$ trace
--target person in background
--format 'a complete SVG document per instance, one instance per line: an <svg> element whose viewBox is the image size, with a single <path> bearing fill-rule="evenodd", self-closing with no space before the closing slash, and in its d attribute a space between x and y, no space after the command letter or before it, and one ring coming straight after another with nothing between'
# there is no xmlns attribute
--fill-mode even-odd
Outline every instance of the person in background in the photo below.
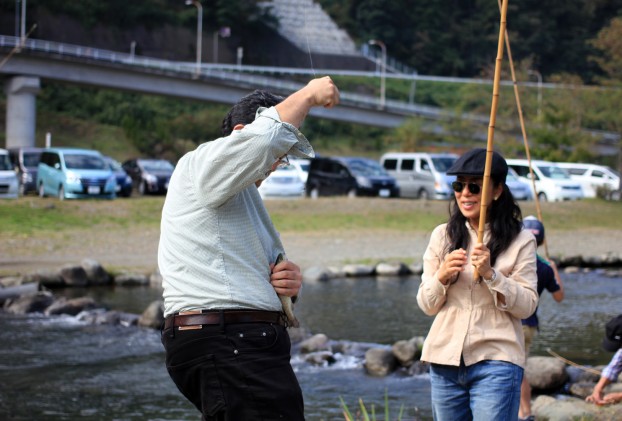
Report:
<svg viewBox="0 0 622 421"><path fill-rule="evenodd" d="M553 299L557 302L561 302L564 298L564 289L562 281L554 261L547 261L537 254L537 290L539 297L545 289L552 294ZM525 375L521 385L521 397L519 413L519 421L534 421L535 419L531 412L531 388ZM532 342L539 329L539 322L536 309L534 313L527 318L522 320L523 330L525 341L525 351L527 360ZM530 215L524 218L523 223L523 227L534 235L538 247L544 243L545 237L545 229L543 224L535 217Z"/></svg>
<svg viewBox="0 0 622 421"><path fill-rule="evenodd" d="M521 320L534 312L538 303L536 268L536 241L532 234L522 229L521 211L505 182L508 170L507 162L498 152L492 152L492 164L488 188L490 192L483 243L477 242L486 155L486 149L474 149L462 155L446 173L458 177L452 184L455 193L450 203L450 221L435 228L423 257L424 267L417 298L418 305L426 315L436 316L424 343L421 360L430 363L431 395L433 418L438 421L473 420L517 420L525 354Z"/></svg>
<svg viewBox="0 0 622 421"><path fill-rule="evenodd" d="M605 387L611 383L616 381L622 371L622 315L618 315L609 321L605 327L605 335L602 345L606 351L615 353L608 365L603 369L599 380L593 390L592 394L586 398L586 401L598 405L604 405L622 402L622 392L614 392L603 395Z"/></svg>
<svg viewBox="0 0 622 421"><path fill-rule="evenodd" d="M163 208L158 253L158 265L163 278L164 324L161 337L166 353L165 361L168 372L180 391L201 412L203 421L246 420L277 420L304 421L304 406L302 392L290 363L290 339L283 319L282 306L279 296L296 297L301 287L302 279L300 268L288 259L276 263L284 248L256 187L290 156L313 158L314 150L298 128L313 106L330 108L339 103L339 91L329 76L312 80L305 86L285 99L267 92L258 90L240 99L223 120L221 138L202 144L179 160L172 176Z"/></svg>

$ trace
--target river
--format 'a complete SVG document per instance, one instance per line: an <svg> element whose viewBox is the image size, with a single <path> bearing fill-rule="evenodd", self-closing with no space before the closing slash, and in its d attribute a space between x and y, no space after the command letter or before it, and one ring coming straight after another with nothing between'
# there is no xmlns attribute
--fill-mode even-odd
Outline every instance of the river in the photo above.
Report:
<svg viewBox="0 0 622 421"><path fill-rule="evenodd" d="M45 317L41 315L14 316L0 313L0 420L200 420L197 411L186 402L170 380L163 365L164 353L157 331L134 327L89 325L67 316ZM351 278L305 284L296 312L303 325L313 333L324 333L332 340L343 340L387 346L398 340L426 334L432 320L420 311L415 301L419 277L398 278ZM392 418L396 420L400 407L404 405L404 420L431 420L429 397L430 389L427 375L409 376L397 373L380 379L365 375L361 358L339 357L334 365L323 367L311 366L295 354L292 362L305 396L306 417L310 421L343 420L339 397L352 409L357 409L359 397L370 407L374 403L378 419L383 419L385 390ZM533 344L532 355L548 355L547 347L579 364L592 365L606 364L611 356L600 347L606 321L621 312L622 279L608 278L597 272L580 274L565 275L566 299L558 305L545 291L539 309L541 329ZM98 287L85 290L78 289L55 291L57 295L76 296L88 295L112 309L140 313L152 301L161 297L159 289Z"/></svg>

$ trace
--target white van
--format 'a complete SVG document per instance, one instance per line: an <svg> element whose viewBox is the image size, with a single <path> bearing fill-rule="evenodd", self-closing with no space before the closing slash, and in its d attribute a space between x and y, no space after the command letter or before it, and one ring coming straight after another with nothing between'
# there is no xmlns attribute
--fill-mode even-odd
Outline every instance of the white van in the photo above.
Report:
<svg viewBox="0 0 622 421"><path fill-rule="evenodd" d="M535 182L536 191L533 196L542 201L552 201L575 200L584 198L583 190L580 184L576 181L571 179L567 172L552 162L536 160L531 161ZM508 166L515 170L521 179L528 182L530 186L534 186L530 177L529 164L527 159L506 159Z"/></svg>
<svg viewBox="0 0 622 421"><path fill-rule="evenodd" d="M0 149L0 198L18 198L18 179L13 166L10 160L8 151L4 149Z"/></svg>
<svg viewBox="0 0 622 421"><path fill-rule="evenodd" d="M571 178L579 182L582 187L586 198L593 198L597 197L598 190L602 188L605 197L617 200L620 194L619 189L620 177L618 173L609 167L600 165L583 163L571 163L565 162L556 164L566 170Z"/></svg>
<svg viewBox="0 0 622 421"><path fill-rule="evenodd" d="M424 153L393 152L382 155L380 163L390 175L395 178L400 189L400 197L410 197L426 199L448 199L453 193L451 183L455 180L456 176L448 176L446 172L458 158L457 154L441 153Z"/></svg>

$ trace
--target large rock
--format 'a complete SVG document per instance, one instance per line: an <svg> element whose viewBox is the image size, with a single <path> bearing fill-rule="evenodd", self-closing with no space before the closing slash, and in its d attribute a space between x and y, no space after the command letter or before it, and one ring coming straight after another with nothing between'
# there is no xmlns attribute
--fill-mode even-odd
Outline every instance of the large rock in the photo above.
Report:
<svg viewBox="0 0 622 421"><path fill-rule="evenodd" d="M525 374L530 385L533 389L542 390L554 390L560 388L568 380L568 376L565 363L553 357L540 356L528 357Z"/></svg>
<svg viewBox="0 0 622 421"><path fill-rule="evenodd" d="M36 293L24 295L16 299L7 301L5 304L5 308L8 313L15 314L42 313L54 302L54 297L49 291L41 291Z"/></svg>
<svg viewBox="0 0 622 421"><path fill-rule="evenodd" d="M550 396L544 395L540 395L534 401L532 405L532 411L538 420L558 421L579 420L606 421L622 420L622 405L599 406L588 403L581 399L571 397L560 399L556 399Z"/></svg>
<svg viewBox="0 0 622 421"><path fill-rule="evenodd" d="M84 259L81 263L82 268L85 270L87 277L88 283L91 285L105 285L111 283L112 279L110 275L102 266L99 262L93 259Z"/></svg>
<svg viewBox="0 0 622 421"><path fill-rule="evenodd" d="M375 268L376 275L381 276L399 276L411 274L410 268L403 263L397 262L382 262L377 264Z"/></svg>
<svg viewBox="0 0 622 421"><path fill-rule="evenodd" d="M130 273L118 274L120 275L115 276L114 280L114 284L118 286L123 286L127 287L134 286L145 286L149 285L149 279L146 275L142 274Z"/></svg>
<svg viewBox="0 0 622 421"><path fill-rule="evenodd" d="M316 334L300 343L300 353L304 354L326 350L330 350L328 338L325 334Z"/></svg>
<svg viewBox="0 0 622 421"><path fill-rule="evenodd" d="M368 373L373 376L386 376L395 370L397 361L391 349L383 348L371 348L366 352L364 365Z"/></svg>
<svg viewBox="0 0 622 421"><path fill-rule="evenodd" d="M329 280L331 277L330 271L323 267L319 266L312 266L305 270L303 274L303 278L304 282L320 282Z"/></svg>
<svg viewBox="0 0 622 421"><path fill-rule="evenodd" d="M70 286L81 287L88 285L88 281L87 274L85 270L82 266L78 265L67 264L61 267L60 271L60 275L64 281L66 285Z"/></svg>
<svg viewBox="0 0 622 421"><path fill-rule="evenodd" d="M343 267L346 276L351 277L355 277L370 276L374 275L375 267L370 265L354 264L350 264Z"/></svg>
<svg viewBox="0 0 622 421"><path fill-rule="evenodd" d="M60 270L56 270L42 269L25 275L23 281L24 283L33 282L38 283L43 286L49 288L54 288L63 287L66 285L60 273Z"/></svg>
<svg viewBox="0 0 622 421"><path fill-rule="evenodd" d="M392 347L392 351L399 364L406 367L410 366L415 360L417 349L416 344L411 341L401 340L394 343Z"/></svg>
<svg viewBox="0 0 622 421"><path fill-rule="evenodd" d="M151 303L144 311L141 315L138 320L138 325L144 327L159 329L164 321L164 304L162 300L158 300Z"/></svg>
<svg viewBox="0 0 622 421"><path fill-rule="evenodd" d="M91 310L98 307L97 303L90 297L82 297L71 299L66 299L65 297L61 297L46 308L45 313L47 315L55 315L66 314L74 316L86 310Z"/></svg>

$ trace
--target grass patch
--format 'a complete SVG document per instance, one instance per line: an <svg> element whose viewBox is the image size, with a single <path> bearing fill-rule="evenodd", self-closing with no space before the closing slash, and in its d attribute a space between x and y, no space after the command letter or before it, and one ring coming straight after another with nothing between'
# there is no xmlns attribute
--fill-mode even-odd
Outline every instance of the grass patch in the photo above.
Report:
<svg viewBox="0 0 622 421"><path fill-rule="evenodd" d="M130 226L158 226L160 221L163 197L152 197L125 199L107 200L86 199L60 201L54 198L43 198L28 196L17 200L3 201L0 207L0 224L3 234L21 236L44 235L52 232L59 233L91 229L122 230Z"/></svg>

